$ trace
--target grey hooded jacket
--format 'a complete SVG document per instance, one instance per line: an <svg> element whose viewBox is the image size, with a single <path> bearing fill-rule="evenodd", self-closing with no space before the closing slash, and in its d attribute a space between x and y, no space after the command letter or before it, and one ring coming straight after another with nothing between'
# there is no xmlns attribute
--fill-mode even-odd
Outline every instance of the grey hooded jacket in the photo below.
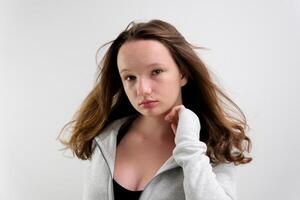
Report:
<svg viewBox="0 0 300 200"><path fill-rule="evenodd" d="M232 163L222 163L212 168L209 158L206 154L207 147L205 143L199 140L200 124L198 116L192 111L187 108L182 108L179 112L179 118L175 138L175 142L176 146L173 150L173 154L160 168L145 187L140 197L140 200L236 200L236 166ZM114 200L113 185L113 180L114 165L116 150L117 135L121 126L130 116L128 116L116 120L110 124L94 139L93 143L96 147L92 155L91 161L87 161L86 169L84 177L83 200Z"/></svg>

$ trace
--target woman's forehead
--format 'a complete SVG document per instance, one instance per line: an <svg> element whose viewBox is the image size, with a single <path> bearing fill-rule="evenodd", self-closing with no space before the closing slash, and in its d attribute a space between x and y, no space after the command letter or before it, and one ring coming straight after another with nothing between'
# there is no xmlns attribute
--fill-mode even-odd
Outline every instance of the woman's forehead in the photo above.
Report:
<svg viewBox="0 0 300 200"><path fill-rule="evenodd" d="M122 45L120 49L118 54L117 59L118 66L121 71L139 66L149 67L155 65L160 65L172 62L172 58L167 48L161 43L157 41L153 40L137 40L139 41L128 42Z"/></svg>

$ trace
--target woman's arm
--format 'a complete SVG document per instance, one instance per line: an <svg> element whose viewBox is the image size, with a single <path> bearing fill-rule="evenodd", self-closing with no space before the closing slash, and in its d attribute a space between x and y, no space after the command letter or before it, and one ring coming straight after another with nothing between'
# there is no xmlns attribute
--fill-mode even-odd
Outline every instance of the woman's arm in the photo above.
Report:
<svg viewBox="0 0 300 200"><path fill-rule="evenodd" d="M224 163L212 168L209 158L206 154L207 147L205 143L199 140L199 136L201 125L198 116L192 111L182 106L178 113L178 122L176 130L175 142L176 146L173 151L173 155L176 162L183 168L184 178L183 184L186 197L187 200L236 200L236 168L233 163Z"/></svg>

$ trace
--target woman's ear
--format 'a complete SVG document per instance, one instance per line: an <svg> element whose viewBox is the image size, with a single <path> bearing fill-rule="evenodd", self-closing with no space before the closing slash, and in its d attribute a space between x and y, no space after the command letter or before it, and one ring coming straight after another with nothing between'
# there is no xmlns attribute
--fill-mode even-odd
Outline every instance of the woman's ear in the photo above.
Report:
<svg viewBox="0 0 300 200"><path fill-rule="evenodd" d="M180 84L182 86L186 85L187 81L187 78L185 74L183 73L181 73L181 77Z"/></svg>

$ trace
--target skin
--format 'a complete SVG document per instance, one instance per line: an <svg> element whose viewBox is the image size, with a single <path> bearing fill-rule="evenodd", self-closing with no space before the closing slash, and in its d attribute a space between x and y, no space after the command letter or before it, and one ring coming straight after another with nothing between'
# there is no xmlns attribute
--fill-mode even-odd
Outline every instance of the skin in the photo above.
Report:
<svg viewBox="0 0 300 200"><path fill-rule="evenodd" d="M161 43L155 40L139 40L135 41L127 42L120 47L117 59L118 69L126 95L133 106L141 115L135 122L135 126L143 136L145 138L150 138L159 140L168 137L167 135L171 132L175 134L178 121L178 111L183 107L182 102L181 87L187 83L187 78L181 73L179 69L167 48ZM138 104L145 99L149 99L158 101L153 108L145 108Z"/></svg>
<svg viewBox="0 0 300 200"><path fill-rule="evenodd" d="M168 50L164 45L157 41L153 40L139 40L124 43L120 48L117 59L118 68L119 72L125 92L131 104L141 114L132 124L130 128L117 147L114 174L114 179L124 187L130 190L142 190L162 164L170 157L175 146L174 138L178 121L178 113L182 106L181 87L187 83L187 79L180 71ZM146 99L156 100L157 102L154 107L148 109L138 104ZM157 63L154 65L149 65L153 63Z"/></svg>

